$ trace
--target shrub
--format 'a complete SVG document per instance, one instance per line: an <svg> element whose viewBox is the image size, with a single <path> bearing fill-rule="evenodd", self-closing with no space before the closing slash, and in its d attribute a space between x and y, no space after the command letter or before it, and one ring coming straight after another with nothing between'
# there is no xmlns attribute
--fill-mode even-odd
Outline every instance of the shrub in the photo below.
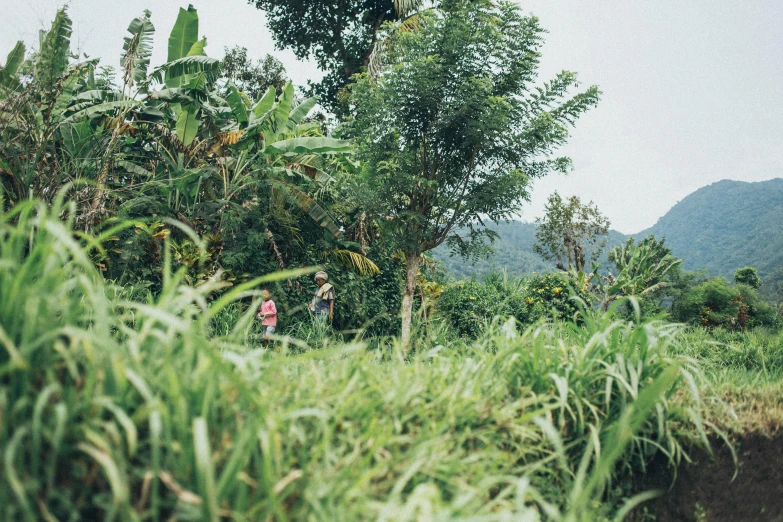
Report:
<svg viewBox="0 0 783 522"><path fill-rule="evenodd" d="M518 301L513 304L519 307L512 308L512 315L529 324L545 317L561 319L572 319L580 310L579 299L589 306L592 301L592 295L588 292L573 285L566 275L558 273L550 273L542 275L537 275L523 280L520 289L524 306L520 306Z"/></svg>
<svg viewBox="0 0 783 522"><path fill-rule="evenodd" d="M553 273L517 280L498 273L490 273L483 283L475 280L455 283L447 287L438 299L436 307L439 313L455 327L460 334L476 338L480 334L484 326L497 316L504 318L511 316L515 317L520 327L524 327L544 318L571 319L579 312L581 304L573 297L577 297L589 305L592 297L587 291L575 289L566 275Z"/></svg>
<svg viewBox="0 0 783 522"><path fill-rule="evenodd" d="M475 280L451 284L443 291L437 301L436 310L447 319L460 335L476 337L481 333L487 321L504 312L502 297L495 287Z"/></svg>
<svg viewBox="0 0 783 522"><path fill-rule="evenodd" d="M743 284L730 285L723 277L709 279L685 291L673 304L673 317L678 320L711 328L718 326L734 329L741 329L763 325L772 326L776 321L774 307L758 299L756 289Z"/></svg>

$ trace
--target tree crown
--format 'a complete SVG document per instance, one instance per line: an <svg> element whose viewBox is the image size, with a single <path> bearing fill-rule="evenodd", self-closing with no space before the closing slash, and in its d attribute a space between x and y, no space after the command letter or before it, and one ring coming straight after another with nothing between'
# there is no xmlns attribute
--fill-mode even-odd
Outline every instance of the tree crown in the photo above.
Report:
<svg viewBox="0 0 783 522"><path fill-rule="evenodd" d="M580 114L598 102L599 92L596 86L567 99L567 91L577 83L575 73L563 72L552 81L535 88L543 30L534 16L523 16L515 4L504 2L449 0L441 2L438 9L419 13L415 29L400 23L385 26L380 72L375 78L366 73L358 75L351 89L350 110L353 115L345 130L358 141L360 157L365 161L366 180L375 198L375 208L385 216L392 233L404 249L419 252L429 250L448 240L455 249L465 253L472 244L488 234L481 224L488 219L496 222L514 215L528 198L529 181L554 170L565 171L571 166L568 158L553 158L552 151L567 140L569 128ZM462 237L451 233L457 226L468 232Z"/></svg>

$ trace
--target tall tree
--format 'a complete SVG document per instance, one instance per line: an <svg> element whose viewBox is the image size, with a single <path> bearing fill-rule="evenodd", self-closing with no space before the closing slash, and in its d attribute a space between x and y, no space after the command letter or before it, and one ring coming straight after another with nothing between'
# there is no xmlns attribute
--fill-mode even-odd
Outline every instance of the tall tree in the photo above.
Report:
<svg viewBox="0 0 783 522"><path fill-rule="evenodd" d="M760 287L762 282L759 276L756 268L749 266L737 269L734 273L734 282L740 284L744 284L752 288L757 289Z"/></svg>
<svg viewBox="0 0 783 522"><path fill-rule="evenodd" d="M317 94L321 103L334 112L338 112L338 92L349 82L350 78L368 64L378 32L384 22L398 20L421 5L421 0L248 0L266 13L268 28L272 33L279 48L292 50L298 59L313 59L321 70L327 73L319 83L312 86L313 94Z"/></svg>
<svg viewBox="0 0 783 522"><path fill-rule="evenodd" d="M271 85L278 93L282 91L288 81L284 65L276 58L269 54L265 55L263 59L253 60L249 57L247 47L236 46L230 49L226 47L221 64L221 79L224 84L233 83L241 91L254 100L264 93Z"/></svg>
<svg viewBox="0 0 783 522"><path fill-rule="evenodd" d="M570 165L568 158L551 158L552 151L567 140L569 128L580 114L596 104L600 95L596 86L567 99L569 88L576 84L576 75L565 71L550 82L535 88L543 30L534 16L523 16L515 3L484 0L445 0L436 9L420 14L415 31L402 22L388 28L380 53L378 75L362 74L351 88L350 109L354 115L346 130L355 137L366 172L366 185L375 200L372 207L382 219L388 233L405 253L407 269L401 314L403 344L409 347L413 297L418 267L423 253L447 241L455 251L466 255L489 234L483 226L485 219L497 222L515 214L528 197L529 181L553 170L566 171ZM466 231L461 236L454 232L460 228Z"/></svg>
<svg viewBox="0 0 783 522"><path fill-rule="evenodd" d="M582 204L579 198L574 196L565 200L556 192L548 198L544 218L537 219L536 244L533 250L546 259L555 262L558 268L565 271L583 272L586 265L587 250L590 250L592 260L597 258L605 245L610 223L593 202Z"/></svg>

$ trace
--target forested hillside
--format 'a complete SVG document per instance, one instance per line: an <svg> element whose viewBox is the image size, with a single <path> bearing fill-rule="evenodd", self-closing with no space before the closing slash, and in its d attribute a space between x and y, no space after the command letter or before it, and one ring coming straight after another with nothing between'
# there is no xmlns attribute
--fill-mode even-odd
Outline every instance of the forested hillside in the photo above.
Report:
<svg viewBox="0 0 783 522"><path fill-rule="evenodd" d="M534 251L536 224L518 221L511 221L488 227L500 236L493 244L490 253L481 255L474 259L464 259L458 256L451 256L448 249L445 245L435 250L433 257L443 264L444 269L447 274L458 279L463 279L475 276L479 278L493 270L503 270L516 275L527 275L537 272L549 272L555 270L554 263L548 261ZM605 261L607 251L625 241L624 235L616 231L610 231L607 243L600 260Z"/></svg>
<svg viewBox="0 0 783 522"><path fill-rule="evenodd" d="M674 255L683 259L686 270L706 270L708 275L719 275L731 280L736 269L748 265L756 267L764 280L760 293L766 298L777 301L783 279L783 179L777 178L772 180L754 183L726 180L701 188L678 203L652 227L630 236L641 239L651 234L665 238ZM490 227L501 236L493 245L493 252L470 261L450 256L445 246L436 250L434 257L443 264L446 272L456 278L480 277L492 269L503 270L516 274L551 271L555 267L533 251L535 240L535 224L513 221ZM609 249L621 243L627 236L611 230L602 261Z"/></svg>
<svg viewBox="0 0 783 522"><path fill-rule="evenodd" d="M684 259L684 267L691 270L706 269L710 275L721 275L730 279L737 268L749 265L756 267L762 277L769 276L783 265L783 179L778 178L767 181L753 183L727 180L723 180L695 191L677 204L652 227L635 235L642 238L650 234L666 237L667 244L675 255Z"/></svg>

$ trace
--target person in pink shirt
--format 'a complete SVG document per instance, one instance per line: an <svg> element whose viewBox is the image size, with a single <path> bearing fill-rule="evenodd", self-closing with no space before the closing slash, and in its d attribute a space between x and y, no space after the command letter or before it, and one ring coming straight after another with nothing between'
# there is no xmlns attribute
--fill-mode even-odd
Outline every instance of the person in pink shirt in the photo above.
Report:
<svg viewBox="0 0 783 522"><path fill-rule="evenodd" d="M271 293L268 289L264 289L261 294L263 299L256 317L262 320L262 329L264 337L263 343L265 348L268 347L269 342L275 331L277 319L277 314L275 302L271 298Z"/></svg>

